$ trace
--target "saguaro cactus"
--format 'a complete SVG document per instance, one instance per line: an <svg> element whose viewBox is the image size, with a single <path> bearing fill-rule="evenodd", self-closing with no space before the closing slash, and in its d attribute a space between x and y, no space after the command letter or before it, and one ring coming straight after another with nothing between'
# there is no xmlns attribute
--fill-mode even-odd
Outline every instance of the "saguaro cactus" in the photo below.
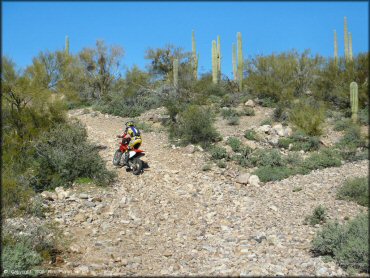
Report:
<svg viewBox="0 0 370 278"><path fill-rule="evenodd" d="M243 72L243 61L242 44L242 36L240 32L238 32L237 35L238 54L238 63L237 68L238 72L238 76L239 90L242 91Z"/></svg>
<svg viewBox="0 0 370 278"><path fill-rule="evenodd" d="M348 34L347 19L348 18L344 17L344 42L345 56L345 60L347 61L349 57L348 44Z"/></svg>
<svg viewBox="0 0 370 278"><path fill-rule="evenodd" d="M69 54L69 38L67 35L65 38L65 53L68 54Z"/></svg>
<svg viewBox="0 0 370 278"><path fill-rule="evenodd" d="M175 88L178 88L178 73L179 65L178 60L176 57L173 61L173 80L174 84L173 82Z"/></svg>
<svg viewBox="0 0 370 278"><path fill-rule="evenodd" d="M216 42L214 39L212 42L212 80L214 84L217 84L218 82L218 72L217 55L217 47Z"/></svg>
<svg viewBox="0 0 370 278"><path fill-rule="evenodd" d="M237 72L236 57L236 45L234 44L232 44L232 65L234 80L237 80Z"/></svg>
<svg viewBox="0 0 370 278"><path fill-rule="evenodd" d="M336 66L338 66L338 51L337 36L336 30L334 30L334 61Z"/></svg>
<svg viewBox="0 0 370 278"><path fill-rule="evenodd" d="M218 80L221 80L221 51L220 36L217 36L217 72Z"/></svg>
<svg viewBox="0 0 370 278"><path fill-rule="evenodd" d="M352 33L349 33L349 50L348 48L349 54L349 60L351 61L353 60L352 45Z"/></svg>
<svg viewBox="0 0 370 278"><path fill-rule="evenodd" d="M193 68L193 75L195 80L197 80L198 76L198 67L199 53L197 57L196 48L196 44L194 30L192 32L192 50Z"/></svg>
<svg viewBox="0 0 370 278"><path fill-rule="evenodd" d="M351 82L350 87L350 99L352 115L352 120L355 124L357 122L358 104L358 86L356 82Z"/></svg>

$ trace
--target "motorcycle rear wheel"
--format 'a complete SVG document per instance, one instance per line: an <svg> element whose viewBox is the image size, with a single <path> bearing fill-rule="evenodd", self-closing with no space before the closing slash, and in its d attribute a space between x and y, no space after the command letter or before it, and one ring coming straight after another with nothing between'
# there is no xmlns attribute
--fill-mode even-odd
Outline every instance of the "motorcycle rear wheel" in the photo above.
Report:
<svg viewBox="0 0 370 278"><path fill-rule="evenodd" d="M113 158L113 165L118 166L123 153L119 150L116 150L116 151Z"/></svg>
<svg viewBox="0 0 370 278"><path fill-rule="evenodd" d="M133 174L138 175L141 173L142 173L143 169L143 162L138 158L133 158L133 159L130 163L130 167L132 170Z"/></svg>

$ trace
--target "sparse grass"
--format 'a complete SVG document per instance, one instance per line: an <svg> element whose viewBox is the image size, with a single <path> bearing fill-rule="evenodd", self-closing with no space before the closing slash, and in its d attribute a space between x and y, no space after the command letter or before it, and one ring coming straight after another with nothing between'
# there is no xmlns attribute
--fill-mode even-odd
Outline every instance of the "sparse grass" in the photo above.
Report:
<svg viewBox="0 0 370 278"><path fill-rule="evenodd" d="M248 130L247 129L244 135L244 137L249 140L254 140L254 141L258 140L258 137L256 131L255 131L251 129Z"/></svg>
<svg viewBox="0 0 370 278"><path fill-rule="evenodd" d="M240 140L238 138L234 137L229 137L227 141L227 144L231 147L234 152L239 152L242 146L242 144Z"/></svg>

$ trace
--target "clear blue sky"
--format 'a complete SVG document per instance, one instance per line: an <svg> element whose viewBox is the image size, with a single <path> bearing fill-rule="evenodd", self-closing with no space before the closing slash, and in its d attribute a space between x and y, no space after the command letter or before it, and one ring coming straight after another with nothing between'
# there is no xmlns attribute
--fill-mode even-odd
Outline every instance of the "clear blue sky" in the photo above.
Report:
<svg viewBox="0 0 370 278"><path fill-rule="evenodd" d="M337 30L340 55L344 53L343 36L343 17L347 15L349 32L353 35L353 53L368 52L368 8L369 2L228 2L223 2L2 2L2 54L8 56L22 68L32 63L32 58L42 51L51 51L64 49L65 34L69 36L71 53L77 53L85 47L94 47L96 39L102 39L109 45L120 45L125 49L125 55L122 61L124 65L130 67L135 64L144 69L148 61L144 59L146 49L161 47L170 42L191 52L191 31L195 30L197 50L200 55L199 68L200 73L208 72L211 67L211 41L220 35L221 39L222 61L222 72L230 76L232 71L231 55L232 43L236 43L236 32L241 31L243 38L243 49L245 58L251 58L258 54L271 54L293 49L300 51L310 48L313 54L318 53L327 57L333 55L333 29Z"/></svg>

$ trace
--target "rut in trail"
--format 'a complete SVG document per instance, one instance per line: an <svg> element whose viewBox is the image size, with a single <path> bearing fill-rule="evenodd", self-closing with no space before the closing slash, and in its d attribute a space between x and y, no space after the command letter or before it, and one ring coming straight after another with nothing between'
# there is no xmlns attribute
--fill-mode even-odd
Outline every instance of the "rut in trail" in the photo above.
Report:
<svg viewBox="0 0 370 278"><path fill-rule="evenodd" d="M70 252L65 254L65 262L54 267L55 271L62 271L66 275L86 274L91 275L214 275L313 275L340 275L345 273L332 262L326 264L319 258L313 258L309 251L311 240L319 228L303 225L304 218L319 204L326 206L330 217L342 221L347 216L353 218L362 208L356 204L334 199L336 190L347 177L367 176L368 161L345 164L341 167L315 171L305 176L298 175L279 182L269 182L259 187L241 186L236 183L237 170L217 168L207 172L201 170L207 159L206 154L200 151L189 153L183 148L170 148L165 132L143 132L142 148L147 152L143 159L149 166L142 175L136 176L112 165L112 157L118 146L118 140L114 137L121 132L126 119L98 114L95 118L90 113L76 116L86 125L90 140L106 146L100 153L109 167L118 173L118 180L112 187L100 188L95 186L73 187L70 198L53 202L54 216L70 242ZM294 187L303 187L300 192L292 192Z"/></svg>

